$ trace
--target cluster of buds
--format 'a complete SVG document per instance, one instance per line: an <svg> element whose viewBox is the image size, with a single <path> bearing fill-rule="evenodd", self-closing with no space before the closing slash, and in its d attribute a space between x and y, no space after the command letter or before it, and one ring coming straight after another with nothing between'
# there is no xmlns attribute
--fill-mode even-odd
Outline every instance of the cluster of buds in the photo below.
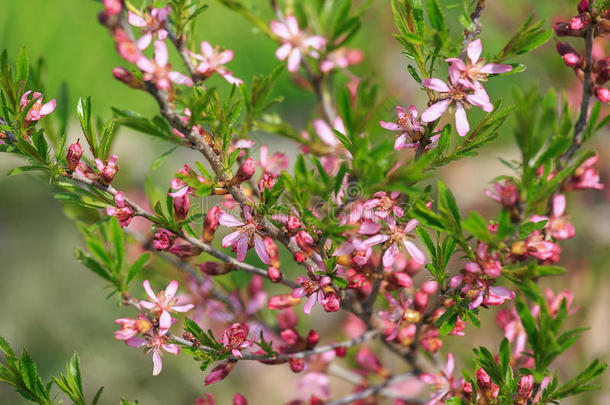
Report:
<svg viewBox="0 0 610 405"><path fill-rule="evenodd" d="M586 73L591 73L591 90L601 102L607 103L610 102L610 90L605 86L610 78L610 58L603 58L591 61L591 65L587 67L587 62L584 56L577 51L567 42L557 42L556 47L557 51L563 59L565 64L573 69L579 80L583 81ZM568 22L558 22L555 26L555 33L559 36L565 36L586 38L588 32L592 31L593 37L598 37L606 35L610 30L610 10L606 10L599 12L592 7L588 0L581 0L578 5L578 14Z"/></svg>

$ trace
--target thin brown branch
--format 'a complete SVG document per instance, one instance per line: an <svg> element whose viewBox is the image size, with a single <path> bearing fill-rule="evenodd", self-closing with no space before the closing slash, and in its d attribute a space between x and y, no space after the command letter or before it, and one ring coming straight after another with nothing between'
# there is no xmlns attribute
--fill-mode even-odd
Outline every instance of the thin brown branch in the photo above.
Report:
<svg viewBox="0 0 610 405"><path fill-rule="evenodd" d="M464 37L462 43L463 49L460 55L462 59L466 56L467 46L470 42L474 41L480 34L482 27L481 21L482 14L486 7L486 0L478 0L473 11L470 16L473 26L472 31L466 28L463 35Z"/></svg>

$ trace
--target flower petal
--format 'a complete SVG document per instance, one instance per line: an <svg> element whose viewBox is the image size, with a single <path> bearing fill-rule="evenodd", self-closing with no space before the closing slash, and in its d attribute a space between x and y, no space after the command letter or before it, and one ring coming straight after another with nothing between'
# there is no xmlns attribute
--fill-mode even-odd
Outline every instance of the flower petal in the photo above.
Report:
<svg viewBox="0 0 610 405"><path fill-rule="evenodd" d="M433 104L429 107L422 113L421 120L424 122L430 122L434 121L440 117L447 109L451 101L450 99L444 99Z"/></svg>
<svg viewBox="0 0 610 405"><path fill-rule="evenodd" d="M429 88L435 91L445 93L445 92L449 92L450 90L446 83L439 79L435 78L430 78L422 81L422 86Z"/></svg>
<svg viewBox="0 0 610 405"><path fill-rule="evenodd" d="M459 135L463 137L469 132L470 128L468 120L466 114L465 110L462 105L458 103L455 113L455 122L457 131Z"/></svg>
<svg viewBox="0 0 610 405"><path fill-rule="evenodd" d="M467 53L470 60L473 65L479 60L482 50L482 44L480 38L479 38L474 41L470 42L467 47Z"/></svg>
<svg viewBox="0 0 610 405"><path fill-rule="evenodd" d="M162 359L158 350L153 351L153 366L154 364L153 371L153 376L157 375L161 372L162 368Z"/></svg>

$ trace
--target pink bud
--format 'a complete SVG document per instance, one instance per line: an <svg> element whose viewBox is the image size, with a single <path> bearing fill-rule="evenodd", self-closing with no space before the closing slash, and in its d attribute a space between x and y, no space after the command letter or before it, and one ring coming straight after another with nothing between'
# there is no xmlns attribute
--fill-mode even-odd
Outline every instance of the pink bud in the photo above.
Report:
<svg viewBox="0 0 610 405"><path fill-rule="evenodd" d="M163 228L159 228L154 235L152 245L155 250L164 251L169 249L172 245L175 238L175 235L169 231Z"/></svg>
<svg viewBox="0 0 610 405"><path fill-rule="evenodd" d="M245 397L238 393L236 393L233 398L233 405L247 405L247 400Z"/></svg>
<svg viewBox="0 0 610 405"><path fill-rule="evenodd" d="M533 375L526 375L521 377L519 383L516 397L515 402L518 405L524 405L527 401L527 399L531 396L533 389L534 383L534 379Z"/></svg>
<svg viewBox="0 0 610 405"><path fill-rule="evenodd" d="M428 304L429 299L429 295L422 291L418 291L415 296L415 309L419 312L423 312L425 311Z"/></svg>
<svg viewBox="0 0 610 405"><path fill-rule="evenodd" d="M583 36L583 31L581 30L575 30L570 27L570 24L563 22L555 23L554 30L557 36L568 36L579 37Z"/></svg>
<svg viewBox="0 0 610 405"><path fill-rule="evenodd" d="M559 54L563 56L564 55L568 53L575 53L574 49L571 45L566 42L557 42L556 45L556 49Z"/></svg>
<svg viewBox="0 0 610 405"><path fill-rule="evenodd" d="M218 206L213 206L208 212L204 221L203 239L207 242L211 242L213 240L215 232L219 226L219 222L217 218L218 214L223 210Z"/></svg>
<svg viewBox="0 0 610 405"><path fill-rule="evenodd" d="M118 14L121 12L122 6L121 0L103 0L103 3L107 13L109 16L113 16Z"/></svg>
<svg viewBox="0 0 610 405"><path fill-rule="evenodd" d="M180 244L174 244L167 250L171 253L179 257L184 258L195 256L200 254L200 250L196 246L186 243Z"/></svg>
<svg viewBox="0 0 610 405"><path fill-rule="evenodd" d="M564 62L567 66L572 67L579 65L581 60L580 56L574 53L570 52L571 53L566 53L563 57Z"/></svg>
<svg viewBox="0 0 610 405"><path fill-rule="evenodd" d="M78 139L77 142L70 145L66 158L69 171L74 171L79 163L83 153L83 151Z"/></svg>
<svg viewBox="0 0 610 405"><path fill-rule="evenodd" d="M317 345L319 341L320 336L319 335L316 331L312 330L310 330L308 334L306 339L308 347L313 347Z"/></svg>
<svg viewBox="0 0 610 405"><path fill-rule="evenodd" d="M344 346L339 346L341 347L337 347L334 349L335 353L336 356L341 358L346 356L347 354L347 348Z"/></svg>
<svg viewBox="0 0 610 405"><path fill-rule="evenodd" d="M215 405L215 401L214 398L211 394L207 393L205 393L206 398L204 398L200 397L196 399L196 405Z"/></svg>
<svg viewBox="0 0 610 405"><path fill-rule="evenodd" d="M173 198L174 216L177 221L183 221L188 217L188 213L190 209L190 200L187 193Z"/></svg>
<svg viewBox="0 0 610 405"><path fill-rule="evenodd" d="M366 347L362 347L357 354L355 359L359 366L365 371L376 373L379 373L383 368L377 357L371 350Z"/></svg>
<svg viewBox="0 0 610 405"><path fill-rule="evenodd" d="M298 342L300 338L297 332L293 329L284 329L280 334L281 338L288 344L290 345L294 345Z"/></svg>
<svg viewBox="0 0 610 405"><path fill-rule="evenodd" d="M582 13L577 16L573 17L570 21L570 28L574 30L578 30L582 29L586 26L591 22L591 19L588 13Z"/></svg>
<svg viewBox="0 0 610 405"><path fill-rule="evenodd" d="M479 368L476 373L477 377L477 383L480 389L484 391L490 390L492 387L492 383L491 379L484 369L480 368Z"/></svg>
<svg viewBox="0 0 610 405"><path fill-rule="evenodd" d="M278 326L283 329L287 329L296 327L298 320L296 313L292 308L288 308L288 309L278 312L277 315Z"/></svg>
<svg viewBox="0 0 610 405"><path fill-rule="evenodd" d="M300 302L300 298L293 298L291 294L280 294L282 295L277 295L270 298L267 305L268 309L284 309L292 307Z"/></svg>
<svg viewBox="0 0 610 405"><path fill-rule="evenodd" d="M306 256L301 252L297 252L294 256L294 260L298 263L300 263L306 260Z"/></svg>
<svg viewBox="0 0 610 405"><path fill-rule="evenodd" d="M133 75L130 71L123 67L117 67L113 69L113 74L114 78L124 83L130 87L136 89L144 89L144 84Z"/></svg>
<svg viewBox="0 0 610 405"><path fill-rule="evenodd" d="M204 380L206 386L220 381L227 377L227 376L232 370L236 363L236 361L231 360L224 362L219 365L213 369L210 373Z"/></svg>
<svg viewBox="0 0 610 405"><path fill-rule="evenodd" d="M394 284L398 285L400 287L405 288L409 288L411 287L413 283L411 278L408 273L402 272L392 272L389 277L389 281Z"/></svg>
<svg viewBox="0 0 610 405"><path fill-rule="evenodd" d="M304 370L304 363L303 359L299 358L290 358L289 363L290 367L293 372L298 373Z"/></svg>
<svg viewBox="0 0 610 405"><path fill-rule="evenodd" d="M439 285L437 281L432 280L426 281L428 282L423 283L421 287L421 291L425 292L426 294L431 295L435 294L438 289Z"/></svg>
<svg viewBox="0 0 610 405"><path fill-rule="evenodd" d="M330 291L330 292L325 293L325 296L323 304L322 304L324 308L327 312L335 312L339 310L340 308L340 300L336 293L334 291Z"/></svg>
<svg viewBox="0 0 610 405"><path fill-rule="evenodd" d="M253 158L249 156L240 167L235 177L239 183L243 182L251 178L255 171L255 166Z"/></svg>
<svg viewBox="0 0 610 405"><path fill-rule="evenodd" d="M301 227L301 222L298 218L294 216L290 216L287 221L286 223L288 230L293 231Z"/></svg>
<svg viewBox="0 0 610 405"><path fill-rule="evenodd" d="M588 0L581 0L578 5L578 12L580 13L584 13L588 11L589 9L589 4Z"/></svg>
<svg viewBox="0 0 610 405"><path fill-rule="evenodd" d="M270 281L274 283L278 283L283 279L283 275L280 270L275 267L269 265L268 270L268 276Z"/></svg>
<svg viewBox="0 0 610 405"><path fill-rule="evenodd" d="M220 275L228 273L230 270L229 266L227 266L223 263L215 262L204 262L199 265L202 272L207 275L212 276Z"/></svg>
<svg viewBox="0 0 610 405"><path fill-rule="evenodd" d="M470 382L466 382L463 387L462 389L464 397L469 401L472 402L473 392L473 387L471 383Z"/></svg>
<svg viewBox="0 0 610 405"><path fill-rule="evenodd" d="M606 103L610 102L610 90L604 87L599 86L594 89L596 97L601 101L601 102Z"/></svg>
<svg viewBox="0 0 610 405"><path fill-rule="evenodd" d="M99 171L100 179L103 183L108 184L112 183L115 176L119 169L117 164L118 157L115 155L111 155L109 159L105 164L97 157L94 162Z"/></svg>

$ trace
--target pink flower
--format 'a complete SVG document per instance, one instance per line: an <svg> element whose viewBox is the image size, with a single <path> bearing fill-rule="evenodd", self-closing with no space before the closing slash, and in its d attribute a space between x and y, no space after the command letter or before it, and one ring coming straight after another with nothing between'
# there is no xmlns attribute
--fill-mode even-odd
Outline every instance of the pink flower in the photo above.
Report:
<svg viewBox="0 0 610 405"><path fill-rule="evenodd" d="M100 179L103 183L108 184L112 183L115 176L119 169L117 162L119 157L115 155L111 155L106 163L101 160L102 159L96 158L94 162L99 172Z"/></svg>
<svg viewBox="0 0 610 405"><path fill-rule="evenodd" d="M383 219L392 213L397 220L404 215L404 211L400 205L399 197L401 192L394 191L389 194L385 192L381 191L374 194L374 198L367 201L363 204L365 209L375 209L374 213L379 218Z"/></svg>
<svg viewBox="0 0 610 405"><path fill-rule="evenodd" d="M556 254L555 248L555 244L550 241L544 240L544 235L539 231L535 231L530 234L528 238L525 242L528 254L540 260L547 260L552 258Z"/></svg>
<svg viewBox="0 0 610 405"><path fill-rule="evenodd" d="M196 400L196 405L215 405L215 401L213 396L209 393L205 393L205 398L202 397L198 397Z"/></svg>
<svg viewBox="0 0 610 405"><path fill-rule="evenodd" d="M152 324L149 318L143 314L139 314L137 319L127 318L120 318L115 320L114 322L121 325L121 330L115 331L114 334L115 339L120 340L128 340L134 337L139 333L145 333L152 329Z"/></svg>
<svg viewBox="0 0 610 405"><path fill-rule="evenodd" d="M385 250L382 261L385 268L391 268L402 246L411 256L415 260L419 263L425 263L426 259L422 251L412 242L408 238L415 238L407 233L411 231L420 223L416 220L412 219L401 229L397 226L395 218L391 216L387 216L386 222L391 233L389 234L382 234L376 235L364 241L367 244L373 245L385 242L389 240L391 242L389 247Z"/></svg>
<svg viewBox="0 0 610 405"><path fill-rule="evenodd" d="M604 189L604 184L600 183L600 178L598 173L594 167L599 157L595 155L584 162L574 173L570 182L571 187L577 189L586 189L591 188L600 190Z"/></svg>
<svg viewBox="0 0 610 405"><path fill-rule="evenodd" d="M432 385L435 392L433 393L431 399L425 404L428 405L443 404L447 398L458 393L464 382L463 378L456 378L453 376L454 364L454 358L452 354L448 352L447 359L444 370L439 372L439 374L424 373L420 375L419 379L427 384Z"/></svg>
<svg viewBox="0 0 610 405"><path fill-rule="evenodd" d="M43 99L43 95L41 93L28 90L23 95L20 101L21 111L23 111L32 101L36 100L30 108L27 113L25 120L24 126L28 127L27 126L31 123L39 120L43 117L51 113L55 110L56 106L56 101L57 100L53 99L44 104L42 103Z"/></svg>
<svg viewBox="0 0 610 405"><path fill-rule="evenodd" d="M569 216L564 215L566 204L565 194L557 194L553 200L553 213L547 225L548 229L553 237L557 239L569 239L573 237L575 233L574 226L569 221Z"/></svg>
<svg viewBox="0 0 610 405"><path fill-rule="evenodd" d="M155 51L155 59L152 61L143 56L139 57L136 63L139 68L144 72L143 77L144 81L153 81L158 89L171 90L171 81L177 84L181 84L191 87L193 83L192 79L179 72L171 70L171 65L168 64L168 53L166 44L162 41L155 41L154 45Z"/></svg>
<svg viewBox="0 0 610 405"><path fill-rule="evenodd" d="M311 36L299 30L297 18L291 15L286 17L285 22L271 21L270 27L274 34L278 36L282 46L276 52L276 57L282 61L288 58L288 70L295 73L298 69L303 55L308 55L314 58L319 58L319 54L317 51L321 50L326 45L326 39L321 36Z"/></svg>
<svg viewBox="0 0 610 405"><path fill-rule="evenodd" d="M319 276L310 272L308 277L301 276L297 277L296 283L300 286L294 289L290 295L294 298L300 298L306 296L308 297L303 309L304 313L308 315L310 314L312 309L316 302L317 302L324 306L327 300L325 294L326 288L330 286L331 280L329 276Z"/></svg>
<svg viewBox="0 0 610 405"><path fill-rule="evenodd" d="M116 217L118 220L121 227L125 227L129 225L134 214L130 207L125 204L123 192L117 192L114 197L115 207L110 206L106 208L107 215Z"/></svg>
<svg viewBox="0 0 610 405"><path fill-rule="evenodd" d="M350 49L343 47L329 53L324 60L320 63L320 70L326 73L330 71L335 68L344 69L351 65L358 64L362 62L364 55L362 51L358 49Z"/></svg>
<svg viewBox="0 0 610 405"><path fill-rule="evenodd" d="M496 322L504 331L504 335L508 340L510 342L515 344L513 355L517 359L522 357L527 345L527 333L523 327L519 316L515 308L512 308L508 311L500 309L496 315ZM533 315L537 317L538 309L531 311Z"/></svg>
<svg viewBox="0 0 610 405"><path fill-rule="evenodd" d="M342 134L346 133L345 125L340 117L337 117L334 122L332 129L327 122L321 119L314 119L312 124L317 135L322 142L329 147L327 153L322 157L321 161L325 171L330 174L335 174L340 166L343 156L350 157L352 156L344 148L342 144L337 137L333 130ZM308 134L305 131L304 134Z"/></svg>
<svg viewBox="0 0 610 405"><path fill-rule="evenodd" d="M499 74L508 72L512 70L512 66L504 64L490 63L485 65L485 59L480 57L482 50L482 44L480 38L467 44L467 52L468 58L466 62L456 58L450 58L445 60L451 64L449 68L451 76L451 70L457 71L464 78L473 82L485 81L490 74Z"/></svg>
<svg viewBox="0 0 610 405"><path fill-rule="evenodd" d="M247 405L247 399L242 395L238 393L235 393L233 399L233 405Z"/></svg>
<svg viewBox="0 0 610 405"><path fill-rule="evenodd" d="M269 157L267 145L263 145L260 149L260 159L257 165L261 167L264 173L274 178L278 178L281 174L282 170L285 170L288 166L288 157L284 154L280 152L276 152Z"/></svg>
<svg viewBox="0 0 610 405"><path fill-rule="evenodd" d="M379 311L378 314L380 318L386 321L393 326L390 332L386 338L387 341L392 341L397 337L401 328L403 321L410 323L417 323L421 318L421 314L413 309L413 300L410 298L406 298L405 294L405 290L402 290L400 296L400 300L396 300L393 296L386 292L385 297L388 302L389 306L386 311Z"/></svg>
<svg viewBox="0 0 610 405"><path fill-rule="evenodd" d="M485 190L485 194L504 206L504 207L511 208L515 206L519 198L519 190L515 184L510 180L505 180L503 184L496 182L494 186L495 193L489 190Z"/></svg>
<svg viewBox="0 0 610 405"><path fill-rule="evenodd" d="M450 68L449 72L450 76L448 84L439 79L433 78L425 79L422 83L423 86L440 93L440 98L423 112L421 118L422 122L431 122L437 120L447 109L450 105L455 107L455 122L457 131L460 136L464 136L469 132L470 128L466 115L465 108L470 108L470 105L481 107L484 111L489 112L493 110L493 106L490 102L487 94L480 83L476 82L473 83L459 76L459 71Z"/></svg>
<svg viewBox="0 0 610 405"><path fill-rule="evenodd" d="M209 42L203 41L200 46L201 54L190 53L192 57L200 61L199 65L197 66L196 70L206 78L210 77L215 72L221 76L231 84L242 85L243 81L233 76L232 72L228 71L224 65L230 62L234 56L234 52L230 50L219 51L218 47L213 48Z"/></svg>
<svg viewBox="0 0 610 405"><path fill-rule="evenodd" d="M393 131L400 131L399 135L396 139L394 146L394 150L400 150L408 147L415 148L418 142L425 133L424 129L418 117L418 111L414 105L410 105L408 113L401 105L396 107L398 119L395 123L391 122L380 121L379 124L385 129ZM406 142L411 141L411 144Z"/></svg>
<svg viewBox="0 0 610 405"><path fill-rule="evenodd" d="M531 375L525 375L521 377L519 383L517 393L515 400L515 405L524 405L533 392L534 384L534 376L530 374Z"/></svg>
<svg viewBox="0 0 610 405"><path fill-rule="evenodd" d="M356 238L352 238L347 241L333 253L333 256L341 256L351 254L352 256L352 261L359 266L364 266L368 262L370 258L372 253L372 249L370 244L364 242Z"/></svg>
<svg viewBox="0 0 610 405"><path fill-rule="evenodd" d="M249 328L247 324L243 323L233 323L229 330L225 330L222 337L221 341L225 346L226 349L231 351L232 354L237 357L242 357L241 351L247 348L252 345L253 341L252 339L248 339Z"/></svg>
<svg viewBox="0 0 610 405"><path fill-rule="evenodd" d="M256 223L251 214L251 207L246 205L243 210L243 215L245 222L237 219L223 211L218 214L218 219L221 225L238 228L223 238L222 245L224 247L232 246L237 252L237 260L243 263L248 249L253 245L257 254L263 263L269 264L270 259L263 238L262 229L260 225Z"/></svg>
<svg viewBox="0 0 610 405"><path fill-rule="evenodd" d="M143 58L142 54L135 44L125 32L125 31L119 28L113 30L113 34L117 48L118 53L122 58L131 63L136 63L138 59Z"/></svg>
<svg viewBox="0 0 610 405"><path fill-rule="evenodd" d="M362 347L356 355L355 360L359 367L365 372L379 374L383 374L388 371L384 369L378 358L368 347Z"/></svg>
<svg viewBox="0 0 610 405"><path fill-rule="evenodd" d="M491 252L486 244L479 242L477 249L477 262L470 262L465 265L465 271L472 273L483 273L490 277L495 278L499 277L501 275L502 267L500 260L500 252Z"/></svg>
<svg viewBox="0 0 610 405"><path fill-rule="evenodd" d="M167 37L168 33L164 26L165 26L165 22L169 16L170 12L169 5L162 8L153 8L150 14L139 15L131 11L128 12L128 23L136 27L142 28L144 35L138 39L136 43L138 48L142 50L146 49L150 44L154 36L157 36L158 40L162 41Z"/></svg>
<svg viewBox="0 0 610 405"><path fill-rule="evenodd" d="M140 301L141 306L155 313L155 314L159 319L159 331L161 335L164 335L170 327L172 323L170 312L186 312L193 308L192 304L177 306L176 303L176 293L178 289L178 282L174 280L171 281L166 288L156 295L152 289L148 280L146 280L142 283L144 288L151 301Z"/></svg>
<svg viewBox="0 0 610 405"><path fill-rule="evenodd" d="M144 346L146 353L152 352L153 356L153 376L158 375L162 369L162 359L161 355L163 351L175 355L179 355L180 349L178 345L169 343L170 341L169 337L160 331L144 335L145 339L136 337L126 340L126 344L133 347L140 347Z"/></svg>

